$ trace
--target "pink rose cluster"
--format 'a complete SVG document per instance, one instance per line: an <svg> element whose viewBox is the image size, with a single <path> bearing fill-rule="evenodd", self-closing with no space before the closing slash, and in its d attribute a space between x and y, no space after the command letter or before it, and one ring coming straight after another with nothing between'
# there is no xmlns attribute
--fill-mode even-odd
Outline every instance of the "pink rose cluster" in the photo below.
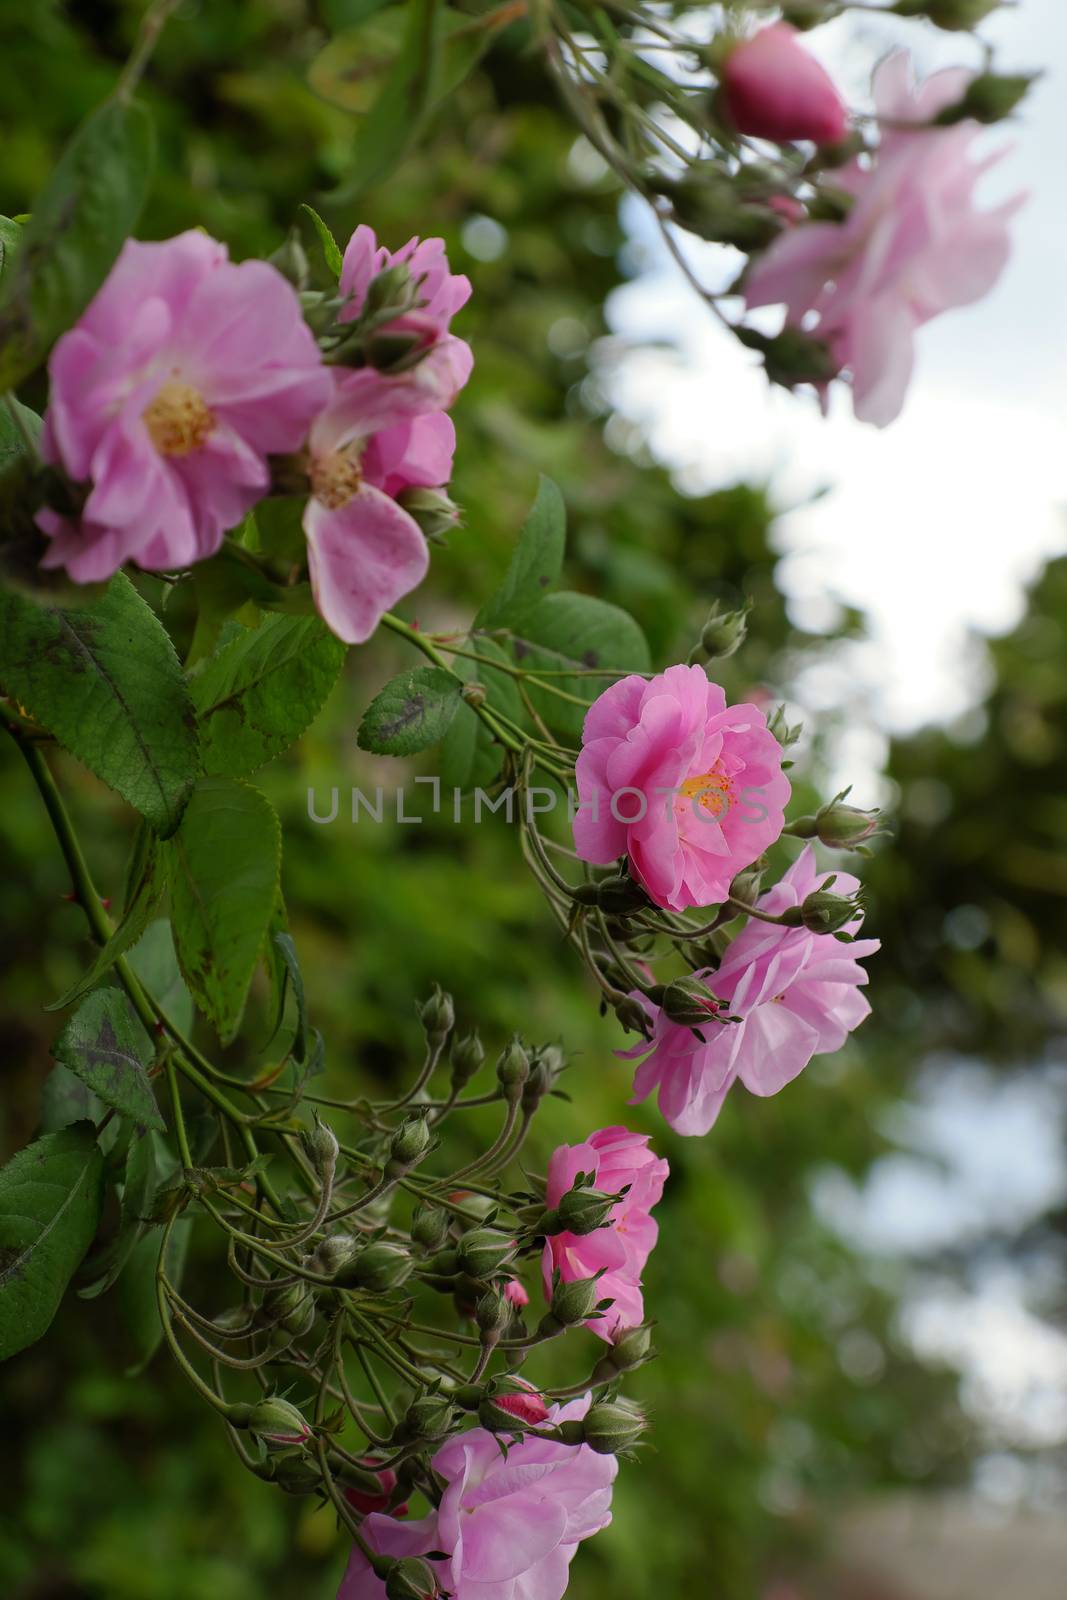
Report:
<svg viewBox="0 0 1067 1600"><path fill-rule="evenodd" d="M589 1278L601 1272L599 1286L603 1298L614 1302L601 1316L589 1320L585 1326L607 1341L622 1330L640 1325L644 1315L640 1276L659 1234L650 1212L660 1199L669 1170L667 1161L652 1154L648 1137L617 1126L595 1132L582 1144L558 1147L548 1165L546 1201L549 1207L556 1207L580 1173L593 1176L593 1188L604 1194L626 1193L613 1208L606 1226L581 1236L566 1232L549 1237L544 1247L542 1267L546 1296L551 1297L553 1274L558 1271L564 1283Z"/></svg>
<svg viewBox="0 0 1067 1600"><path fill-rule="evenodd" d="M304 517L311 582L319 610L332 630L349 643L368 639L384 611L420 582L428 565L426 539L401 501L406 490L444 487L450 478L456 436L447 411L471 372L471 349L449 331L451 319L470 296L469 281L450 272L441 240L412 241L393 256L378 245L370 228L360 226L346 248L341 279L342 323L362 314L375 276L390 267L405 266L416 286L417 306L378 331L405 341L409 356L400 372L326 366L291 285L266 261L232 263L224 246L195 230L158 244L128 240L107 279L74 328L59 339L50 358L50 398L41 439L44 457L88 491L78 517L43 508L36 519L50 541L42 565L65 568L77 582L103 581L129 560L148 570L177 570L214 555L228 531L271 489L271 457L303 454L311 490Z"/></svg>
<svg viewBox="0 0 1067 1600"><path fill-rule="evenodd" d="M633 996L648 1014L652 1039L623 1054L627 1059L643 1058L634 1079L635 1101L644 1100L655 1088L664 1119L681 1135L703 1135L711 1129L732 1084L739 1079L756 1096L772 1096L798 1075L815 1055L835 1052L871 1010L860 990L868 976L859 962L879 950L879 940L855 938L844 944L835 936L752 919L731 943L718 969L697 973L738 1021L710 1021L697 1030L676 1023L638 991ZM758 901L758 910L773 917L802 904L808 895L825 887L828 875L817 872L813 850L808 845L778 883ZM860 885L852 875L838 872L832 885L834 894L853 895ZM858 917L845 930L854 936L860 922Z"/></svg>
<svg viewBox="0 0 1067 1600"><path fill-rule="evenodd" d="M440 1503L428 1517L403 1521L376 1511L363 1522L362 1533L375 1553L397 1557L442 1555L431 1563L441 1591L456 1600L560 1600L567 1587L570 1563L579 1544L609 1524L612 1486L618 1468L615 1456L598 1454L585 1444L573 1446L528 1433L504 1452L494 1434L477 1427L450 1440L433 1456L432 1469L444 1488ZM354 1548L337 1600L384 1600L385 1586L361 1551ZM583 1418L590 1406L588 1395L547 1409L543 1422L546 1428Z"/></svg>
<svg viewBox="0 0 1067 1600"><path fill-rule="evenodd" d="M973 77L962 69L945 69L915 88L908 54L896 51L875 70L873 91L882 136L875 152L858 157L833 175L835 185L848 199L847 215L839 222L806 222L783 231L747 274L744 291L748 308L784 304L788 325L806 330L825 343L838 369L850 375L857 418L881 427L899 416L913 371L915 335L921 326L943 312L977 302L994 288L1010 257L1009 223L1026 198L1021 194L991 209L980 209L974 200L977 183L1004 152L973 159L972 148L982 128L971 118L939 126L933 120L946 108L960 103ZM819 100L811 69L791 79L786 60L801 46L760 35L730 59L746 69L741 80L745 106L765 105L764 128L791 126L784 108L805 93ZM815 117L805 137L818 138ZM799 137L779 130L770 137Z"/></svg>

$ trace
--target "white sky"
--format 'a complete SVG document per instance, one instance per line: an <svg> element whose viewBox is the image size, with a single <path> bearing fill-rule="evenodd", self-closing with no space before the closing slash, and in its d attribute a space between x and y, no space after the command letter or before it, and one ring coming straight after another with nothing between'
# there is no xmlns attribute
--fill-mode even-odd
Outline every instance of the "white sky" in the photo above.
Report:
<svg viewBox="0 0 1067 1600"><path fill-rule="evenodd" d="M643 207L633 202L629 216L638 257L647 270L614 297L608 312L616 333L671 340L679 354L641 351L624 360L611 389L623 413L640 421L657 455L677 469L682 485L703 490L749 475L770 480L780 506L793 506L780 525L784 583L797 621L818 628L832 619L834 597L868 611L873 639L848 658L849 692L866 680L876 721L898 728L953 715L969 705L982 686L965 643L967 628L1004 631L1019 618L1023 587L1047 557L1067 548L1067 214L1062 169L1067 142L1067 97L1054 75L1055 62L1067 60L1067 8L1061 0L1026 0L985 24L1002 68L1054 68L1025 101L1022 119L989 135L1016 148L987 181L986 201L1026 188L1033 198L1015 223L1015 258L994 294L978 305L943 317L920 332L918 371L904 415L882 433L853 421L848 393L837 394L829 421L821 418L812 400L769 389L751 356L715 324L664 253ZM858 105L864 98L870 67L896 40L907 43L924 68L976 58L970 40L919 24L870 17L841 20L807 36ZM736 256L693 241L692 256L715 287L736 270ZM813 504L802 504L823 487L831 492Z"/></svg>

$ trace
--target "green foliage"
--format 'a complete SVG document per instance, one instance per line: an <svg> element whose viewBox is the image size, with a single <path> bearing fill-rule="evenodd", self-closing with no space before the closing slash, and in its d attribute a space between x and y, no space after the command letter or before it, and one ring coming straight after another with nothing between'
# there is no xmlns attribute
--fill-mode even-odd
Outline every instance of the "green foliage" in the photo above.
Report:
<svg viewBox="0 0 1067 1600"><path fill-rule="evenodd" d="M365 713L359 727L357 739L360 748L376 753L397 756L411 755L436 743L445 735L460 704L463 683L454 675L439 667L422 667L403 674L387 685L375 698Z"/></svg>
<svg viewBox="0 0 1067 1600"><path fill-rule="evenodd" d="M191 693L198 713L203 767L209 775L244 777L287 749L313 721L337 680L345 659L346 648L317 617L265 617L256 629L238 628L191 680Z"/></svg>
<svg viewBox="0 0 1067 1600"><path fill-rule="evenodd" d="M103 1161L93 1128L80 1124L38 1139L0 1170L0 1361L38 1339L49 1328L67 1284L96 1232L102 1205Z"/></svg>
<svg viewBox="0 0 1067 1600"><path fill-rule="evenodd" d="M134 806L163 838L176 829L197 773L198 751L194 708L169 635L125 575L117 574L97 601L81 610L36 605L10 592L0 593L0 685L93 772Z"/></svg>
<svg viewBox="0 0 1067 1600"><path fill-rule="evenodd" d="M611 679L602 673L639 673L651 670L650 650L640 627L629 614L616 605L593 596L562 592L545 597L520 625L516 636L509 640L508 650L514 662L533 675L529 680L529 697L545 721L564 738L579 739L586 708ZM553 674L544 680L581 702L569 703L536 682L538 670Z"/></svg>
<svg viewBox="0 0 1067 1600"><path fill-rule="evenodd" d="M5 273L0 306L0 389L10 388L38 364L56 337L70 326L99 288L124 242L132 232L145 202L153 164L153 126L143 107L119 98L107 102L81 127L59 161L49 183L36 201L10 273Z"/></svg>
<svg viewBox="0 0 1067 1600"><path fill-rule="evenodd" d="M156 1054L143 1027L133 1013L125 995L116 988L94 989L63 1029L54 1047L55 1060L83 1081L103 1103L138 1124L160 1129L164 1127L146 1072Z"/></svg>
<svg viewBox="0 0 1067 1600"><path fill-rule="evenodd" d="M249 987L273 911L278 889L282 841L277 816L264 796L246 784L222 777L207 777L198 782L177 833L165 846L175 944L181 971L198 1006L212 1022L224 1044L233 1039L240 1024Z"/></svg>
<svg viewBox="0 0 1067 1600"><path fill-rule="evenodd" d="M519 626L540 603L546 593L559 579L565 552L566 514L563 499L558 488L550 479L541 478L533 507L521 530L513 557L501 586L478 610L474 623L475 629L489 631L495 628Z"/></svg>

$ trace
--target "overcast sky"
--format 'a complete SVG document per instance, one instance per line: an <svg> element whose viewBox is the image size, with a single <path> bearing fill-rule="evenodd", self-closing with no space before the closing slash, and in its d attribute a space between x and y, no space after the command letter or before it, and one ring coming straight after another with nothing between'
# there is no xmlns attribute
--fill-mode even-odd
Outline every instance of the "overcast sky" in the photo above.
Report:
<svg viewBox="0 0 1067 1600"><path fill-rule="evenodd" d="M982 688L974 656L963 648L968 627L1003 631L1019 618L1022 588L1048 556L1067 549L1067 217L1063 165L1067 142L1067 98L1057 64L1067 63L1067 9L1062 0L1024 0L984 25L1004 68L1045 68L1049 73L1025 102L1021 118L987 136L1015 149L985 181L984 202L1028 188L1031 202L1015 223L1014 260L995 293L979 305L946 315L920 332L917 377L901 420L881 432L854 422L847 393L838 393L827 421L810 399L770 390L752 360L700 305L663 252L643 208L635 202L629 212L641 274L613 298L609 315L617 332L669 338L679 346L676 358L647 351L627 359L614 389L621 410L642 422L655 450L695 490L751 475L768 478L782 507L797 506L826 485L830 494L785 516L781 524L782 574L797 620L817 627L830 621L834 596L869 612L875 642L848 663L851 683L867 680L875 719L898 728L959 713ZM970 40L919 24L869 16L843 19L807 36L857 105L865 102L871 65L896 41L905 42L924 68L978 58ZM693 256L715 287L736 269L736 257L693 241ZM832 702L842 685L825 676L810 692Z"/></svg>

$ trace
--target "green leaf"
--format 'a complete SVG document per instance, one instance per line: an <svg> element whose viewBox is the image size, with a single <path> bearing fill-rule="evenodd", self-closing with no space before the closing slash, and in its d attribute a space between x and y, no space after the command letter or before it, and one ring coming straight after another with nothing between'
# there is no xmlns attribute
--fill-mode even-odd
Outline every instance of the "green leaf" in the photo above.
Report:
<svg viewBox="0 0 1067 1600"><path fill-rule="evenodd" d="M507 574L499 589L481 608L475 617L474 628L487 630L518 624L534 610L545 597L547 590L559 579L565 550L566 514L563 498L556 484L542 476L534 504L520 534Z"/></svg>
<svg viewBox="0 0 1067 1600"><path fill-rule="evenodd" d="M208 774L242 777L292 745L315 718L338 678L346 656L346 648L317 617L268 617L254 630L241 629L189 682L199 715L203 767Z"/></svg>
<svg viewBox="0 0 1067 1600"><path fill-rule="evenodd" d="M281 842L279 821L269 802L255 789L225 777L208 777L197 783L178 833L165 845L175 943L181 971L200 1010L212 1021L224 1043L231 1042L239 1026L251 980L273 911L279 881Z"/></svg>
<svg viewBox="0 0 1067 1600"><path fill-rule="evenodd" d="M102 1211L104 1162L91 1126L80 1124L40 1138L0 1170L0 1361L40 1339L51 1323L67 1285L95 1235Z"/></svg>
<svg viewBox="0 0 1067 1600"><path fill-rule="evenodd" d="M24 232L22 225L9 217L0 215L0 283L13 268L15 260Z"/></svg>
<svg viewBox="0 0 1067 1600"><path fill-rule="evenodd" d="M357 733L357 742L360 748L374 753L407 756L434 744L444 736L461 703L462 684L454 675L435 665L412 670L394 679L379 693L365 712Z"/></svg>
<svg viewBox="0 0 1067 1600"><path fill-rule="evenodd" d="M157 1150L157 1136L150 1128L134 1129L126 1155L119 1229L102 1263L104 1270L94 1281L78 1291L79 1298L92 1299L107 1291L116 1282L148 1226L154 1199L160 1181L161 1171Z"/></svg>
<svg viewBox="0 0 1067 1600"><path fill-rule="evenodd" d="M124 797L164 838L175 830L198 771L198 748L194 708L171 641L156 616L126 577L118 573L96 603L82 610L37 606L13 594L0 594L0 685L95 774Z"/></svg>
<svg viewBox="0 0 1067 1600"><path fill-rule="evenodd" d="M292 938L287 931L276 931L271 941L283 977L279 987L277 1014L278 1024L280 1028L287 992L293 995L296 1013L295 1031L290 1053L299 1064L306 1060L308 1051L308 1031L305 989L302 975Z"/></svg>
<svg viewBox="0 0 1067 1600"><path fill-rule="evenodd" d="M336 280L340 278L343 262L343 256L331 230L316 210L304 202L299 209L307 214L316 230L328 269Z"/></svg>
<svg viewBox="0 0 1067 1600"><path fill-rule="evenodd" d="M150 992L162 1009L182 1033L188 1034L193 1025L195 1014L193 1001L179 968L170 922L162 918L151 923L129 956L129 963L135 974Z"/></svg>
<svg viewBox="0 0 1067 1600"><path fill-rule="evenodd" d="M82 1080L105 1103L137 1123L161 1129L165 1128L146 1072L154 1057L154 1048L121 989L105 988L93 991L63 1029L53 1049L54 1059Z"/></svg>
<svg viewBox="0 0 1067 1600"><path fill-rule="evenodd" d="M114 931L81 978L45 1009L51 1011L66 1009L98 984L118 959L140 940L162 897L165 886L159 867L156 839L143 823L138 832L128 872L128 884L122 917Z"/></svg>
<svg viewBox="0 0 1067 1600"><path fill-rule="evenodd" d="M513 661L535 675L539 669L559 673L569 666L575 669L574 675L553 676L550 683L585 702L585 706L570 703L528 681L526 690L540 715L556 733L574 743L580 738L586 707L604 690L611 678L582 676L582 669L613 669L621 676L631 672L647 672L651 666L647 642L640 627L627 612L598 598L569 592L548 595L526 619L508 645Z"/></svg>
<svg viewBox="0 0 1067 1600"><path fill-rule="evenodd" d="M132 233L147 194L153 165L153 129L148 113L139 105L114 99L99 107L80 128L63 153L27 224L10 274L5 274L0 301L0 390L13 387L39 364L58 335L73 324L103 282L127 237Z"/></svg>

